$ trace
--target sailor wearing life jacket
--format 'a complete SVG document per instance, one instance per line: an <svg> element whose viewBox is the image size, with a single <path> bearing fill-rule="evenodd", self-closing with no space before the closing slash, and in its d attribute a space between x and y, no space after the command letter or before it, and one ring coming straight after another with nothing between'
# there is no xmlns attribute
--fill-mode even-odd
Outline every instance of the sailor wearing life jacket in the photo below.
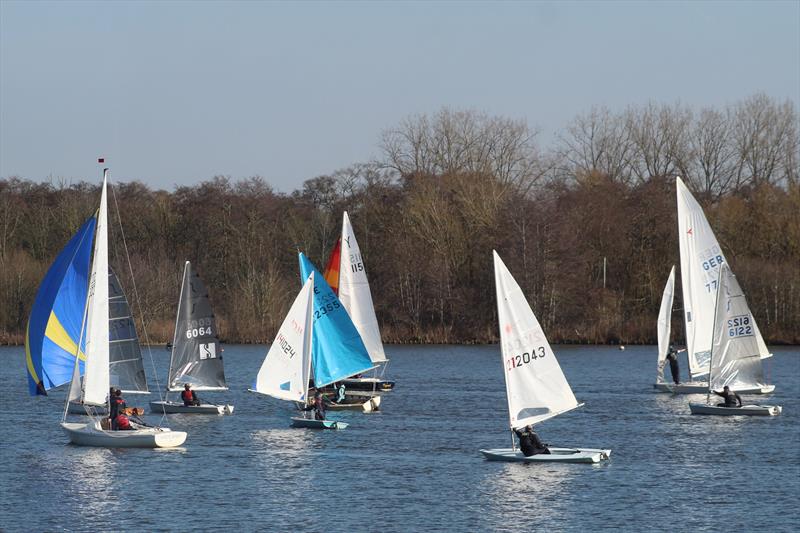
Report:
<svg viewBox="0 0 800 533"><path fill-rule="evenodd" d="M184 387L184 391L182 391L181 396L184 406L199 406L200 402L196 395L194 391L192 391L188 382Z"/></svg>
<svg viewBox="0 0 800 533"><path fill-rule="evenodd" d="M113 392L113 394L110 399L109 419L110 419L112 430L117 430L118 420L117 420L127 407L125 400L121 397L121 390L117 388Z"/></svg>

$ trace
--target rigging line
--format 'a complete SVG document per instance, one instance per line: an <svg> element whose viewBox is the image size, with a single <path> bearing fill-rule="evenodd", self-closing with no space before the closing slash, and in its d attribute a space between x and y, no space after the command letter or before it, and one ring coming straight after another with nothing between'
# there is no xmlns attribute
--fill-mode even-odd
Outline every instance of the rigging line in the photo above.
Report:
<svg viewBox="0 0 800 533"><path fill-rule="evenodd" d="M162 395L158 377L158 373L154 361L151 345L147 331L146 324L144 320L144 313L136 285L129 254L121 218L121 213L119 208L115 191L113 185L111 188L118 219L125 254L131 277L131 282L139 311L143 334L144 334L148 353L154 377L155 384L159 394L159 398L162 402L164 399ZM161 420L165 420L166 414L164 413Z"/></svg>

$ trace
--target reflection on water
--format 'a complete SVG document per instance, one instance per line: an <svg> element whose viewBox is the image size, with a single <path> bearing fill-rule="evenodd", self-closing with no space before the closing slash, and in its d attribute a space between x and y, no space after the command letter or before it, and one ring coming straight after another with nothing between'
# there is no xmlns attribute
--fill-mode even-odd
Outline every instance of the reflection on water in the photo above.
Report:
<svg viewBox="0 0 800 533"><path fill-rule="evenodd" d="M594 465L570 464L561 464L557 465L514 463L490 463L485 464L487 470L484 477L485 495L491 504L487 506L487 513L483 516L487 523L484 527L492 529L529 530L539 528L551 529L567 511L565 503L569 500L565 495L571 486L570 482L575 475L587 469L591 470ZM535 510L528 514L523 510Z"/></svg>
<svg viewBox="0 0 800 533"><path fill-rule="evenodd" d="M71 474L68 478L68 490L74 494L78 500L77 512L81 517L90 522L96 520L98 516L112 516L120 504L117 494L113 491L114 477L120 460L112 450L103 448L68 446L65 456L66 467Z"/></svg>

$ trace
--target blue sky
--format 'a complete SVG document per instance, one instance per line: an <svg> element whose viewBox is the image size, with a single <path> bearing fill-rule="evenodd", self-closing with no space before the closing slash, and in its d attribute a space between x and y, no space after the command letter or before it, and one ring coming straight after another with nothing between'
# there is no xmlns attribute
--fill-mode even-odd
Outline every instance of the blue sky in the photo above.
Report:
<svg viewBox="0 0 800 533"><path fill-rule="evenodd" d="M544 148L570 120L598 104L618 110L650 101L721 107L758 92L800 103L800 2L302 2L24 2L0 0L0 177L98 179L95 158L104 154L116 180L138 179L159 189L196 183L220 174L238 178L259 175L285 193L300 187L304 180L378 156L380 133L412 114L434 113L445 106L522 119L540 130Z"/></svg>

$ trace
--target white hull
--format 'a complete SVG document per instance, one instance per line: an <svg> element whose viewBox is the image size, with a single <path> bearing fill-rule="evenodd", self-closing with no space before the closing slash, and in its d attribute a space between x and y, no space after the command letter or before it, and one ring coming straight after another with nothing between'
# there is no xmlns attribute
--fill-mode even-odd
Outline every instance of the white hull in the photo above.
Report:
<svg viewBox="0 0 800 533"><path fill-rule="evenodd" d="M655 383L654 388L659 392L666 392L676 394L704 394L708 392L708 382L689 382L687 383L681 383L677 385L670 383ZM731 389L740 394L769 394L773 392L775 388L774 384L762 387L740 388Z"/></svg>
<svg viewBox="0 0 800 533"><path fill-rule="evenodd" d="M334 402L326 403L326 410L359 410L368 413L378 411L381 401L381 396L374 396L374 397L364 400L360 398L355 399L351 398L346 398L345 403L336 403Z"/></svg>
<svg viewBox="0 0 800 533"><path fill-rule="evenodd" d="M700 415L737 416L774 416L779 415L782 411L782 406L756 405L744 405L741 407L726 407L703 404L696 404L690 403L691 414Z"/></svg>
<svg viewBox="0 0 800 533"><path fill-rule="evenodd" d="M173 431L168 428L145 428L128 431L110 431L102 430L98 421L86 423L61 423L62 427L68 435L71 443L82 446L88 446L118 448L166 448L179 446L185 442L188 433L179 431Z"/></svg>
<svg viewBox="0 0 800 533"><path fill-rule="evenodd" d="M348 425L347 423L331 420L322 420L308 419L300 417L291 417L292 427L316 429L345 429Z"/></svg>
<svg viewBox="0 0 800 533"><path fill-rule="evenodd" d="M607 460L611 454L611 450L580 448L563 448L549 447L551 454L538 454L527 457L518 449L513 450L508 448L496 449L480 450L486 459L492 461L515 462L548 462L571 463L597 463L603 460Z"/></svg>
<svg viewBox="0 0 800 533"><path fill-rule="evenodd" d="M150 404L151 412L157 414L202 414L219 415L232 414L234 409L234 405L225 405L203 404L196 406L184 406L182 402L152 401Z"/></svg>

